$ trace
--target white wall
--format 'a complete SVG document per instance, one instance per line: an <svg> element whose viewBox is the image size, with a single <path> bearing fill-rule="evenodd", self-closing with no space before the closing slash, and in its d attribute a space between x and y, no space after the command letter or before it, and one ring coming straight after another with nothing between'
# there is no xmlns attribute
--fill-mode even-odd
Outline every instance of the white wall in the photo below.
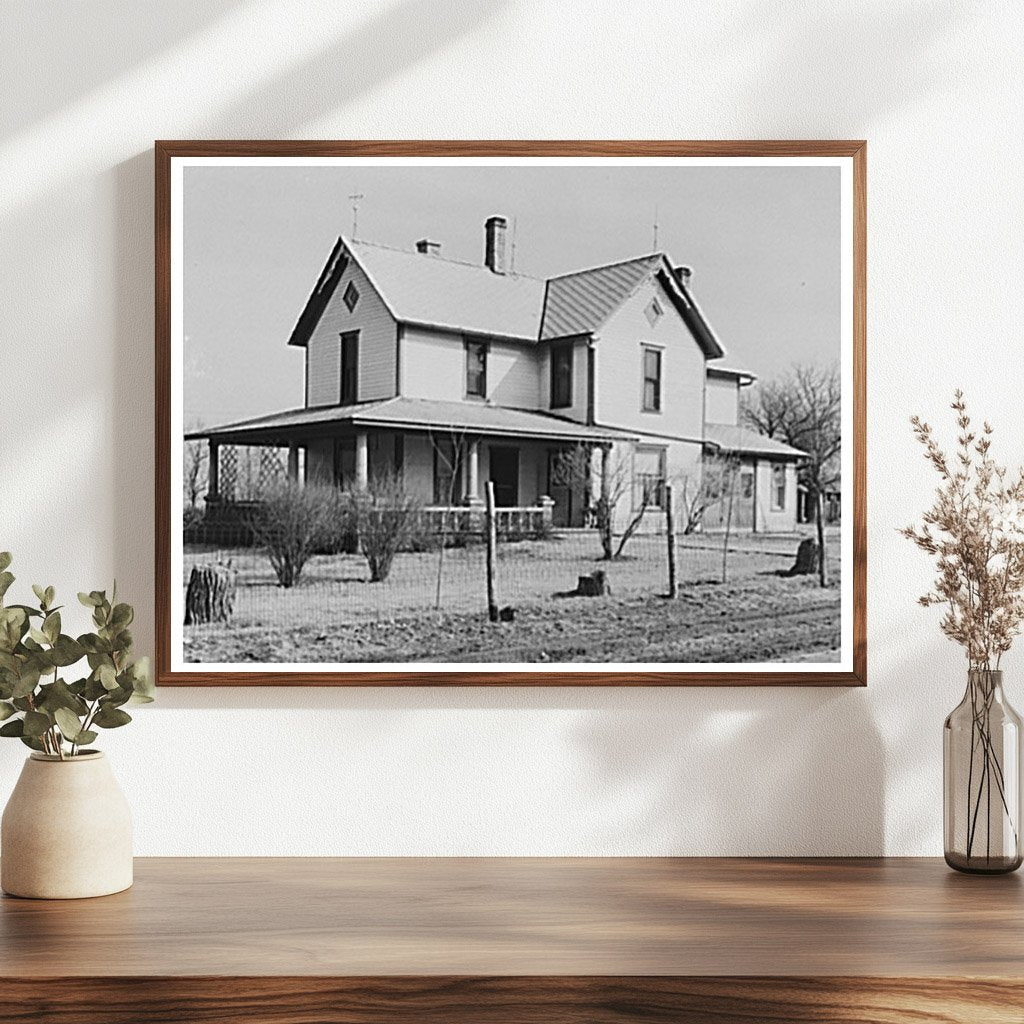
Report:
<svg viewBox="0 0 1024 1024"><path fill-rule="evenodd" d="M997 448L1013 460L1024 452L1019 375L1024 304L1021 198L1024 12L1009 2L724 3L680 8L675 2L566 4L553 0L419 0L294 3L42 3L0 3L0 282L3 294L0 537L16 554L17 587L53 581L65 595L114 577L139 607L138 641L152 646L152 142L153 138L298 137L868 138L869 148L869 689L829 689L369 689L170 689L106 744L135 811L139 854L937 854L941 847L941 720L960 695L963 664L913 597L929 580L928 566L895 532L927 501L934 481L908 433L911 412L939 421L957 383L997 428ZM13 784L24 750L14 742L0 746L0 800ZM1007 660L1010 694L1024 708L1024 645Z"/></svg>

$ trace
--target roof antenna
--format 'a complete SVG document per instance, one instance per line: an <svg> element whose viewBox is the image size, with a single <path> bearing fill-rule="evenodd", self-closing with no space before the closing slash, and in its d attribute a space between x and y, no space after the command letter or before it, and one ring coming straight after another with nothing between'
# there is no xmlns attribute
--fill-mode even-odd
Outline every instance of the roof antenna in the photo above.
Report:
<svg viewBox="0 0 1024 1024"><path fill-rule="evenodd" d="M653 243L652 248L654 252L658 252L658 234L659 230L658 219L658 207L656 203L654 207L653 230Z"/></svg>
<svg viewBox="0 0 1024 1024"><path fill-rule="evenodd" d="M365 198L365 194L360 193L349 194L348 198L352 203L352 238L357 239L357 232L358 210L359 201Z"/></svg>
<svg viewBox="0 0 1024 1024"><path fill-rule="evenodd" d="M510 272L514 274L515 272L516 249L517 217L513 215L512 222L511 254L510 265Z"/></svg>

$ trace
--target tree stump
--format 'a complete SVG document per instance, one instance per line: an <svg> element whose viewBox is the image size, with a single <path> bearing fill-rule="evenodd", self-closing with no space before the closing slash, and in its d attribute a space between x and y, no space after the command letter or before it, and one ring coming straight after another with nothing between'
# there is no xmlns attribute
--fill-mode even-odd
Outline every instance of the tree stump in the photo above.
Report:
<svg viewBox="0 0 1024 1024"><path fill-rule="evenodd" d="M818 569L818 562L819 548L817 543L809 538L801 541L797 551L795 564L785 574L789 576L808 575L816 573Z"/></svg>
<svg viewBox="0 0 1024 1024"><path fill-rule="evenodd" d="M236 595L237 579L235 571L228 566L220 564L197 564L192 568L185 598L185 625L202 624L214 622L226 622L232 614Z"/></svg>
<svg viewBox="0 0 1024 1024"><path fill-rule="evenodd" d="M579 576L576 591L576 595L588 597L605 596L611 594L606 575L605 570L596 570L592 574Z"/></svg>

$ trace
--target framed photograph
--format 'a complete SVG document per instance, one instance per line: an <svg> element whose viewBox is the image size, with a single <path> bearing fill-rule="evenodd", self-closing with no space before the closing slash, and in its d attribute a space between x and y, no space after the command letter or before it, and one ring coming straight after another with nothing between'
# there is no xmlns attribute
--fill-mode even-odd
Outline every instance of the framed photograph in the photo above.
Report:
<svg viewBox="0 0 1024 1024"><path fill-rule="evenodd" d="M865 144L861 142L190 142L156 143L156 495L158 682L165 685L865 685Z"/></svg>

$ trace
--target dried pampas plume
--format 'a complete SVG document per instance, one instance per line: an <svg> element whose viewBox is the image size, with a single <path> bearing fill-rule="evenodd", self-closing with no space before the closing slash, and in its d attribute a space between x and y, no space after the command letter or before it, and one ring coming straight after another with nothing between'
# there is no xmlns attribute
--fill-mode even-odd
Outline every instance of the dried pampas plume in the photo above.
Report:
<svg viewBox="0 0 1024 1024"><path fill-rule="evenodd" d="M931 426L915 415L911 420L914 433L941 479L932 507L923 514L920 526L908 526L900 532L936 560L937 576L932 590L918 598L921 606L943 606L942 631L951 639L964 646L971 669L994 670L1019 633L1024 615L1024 469L1008 482L1007 468L996 464L990 456L992 427L986 422L978 433L974 428L961 392L958 388L951 406L956 415L959 434L955 451L947 455L935 441Z"/></svg>

